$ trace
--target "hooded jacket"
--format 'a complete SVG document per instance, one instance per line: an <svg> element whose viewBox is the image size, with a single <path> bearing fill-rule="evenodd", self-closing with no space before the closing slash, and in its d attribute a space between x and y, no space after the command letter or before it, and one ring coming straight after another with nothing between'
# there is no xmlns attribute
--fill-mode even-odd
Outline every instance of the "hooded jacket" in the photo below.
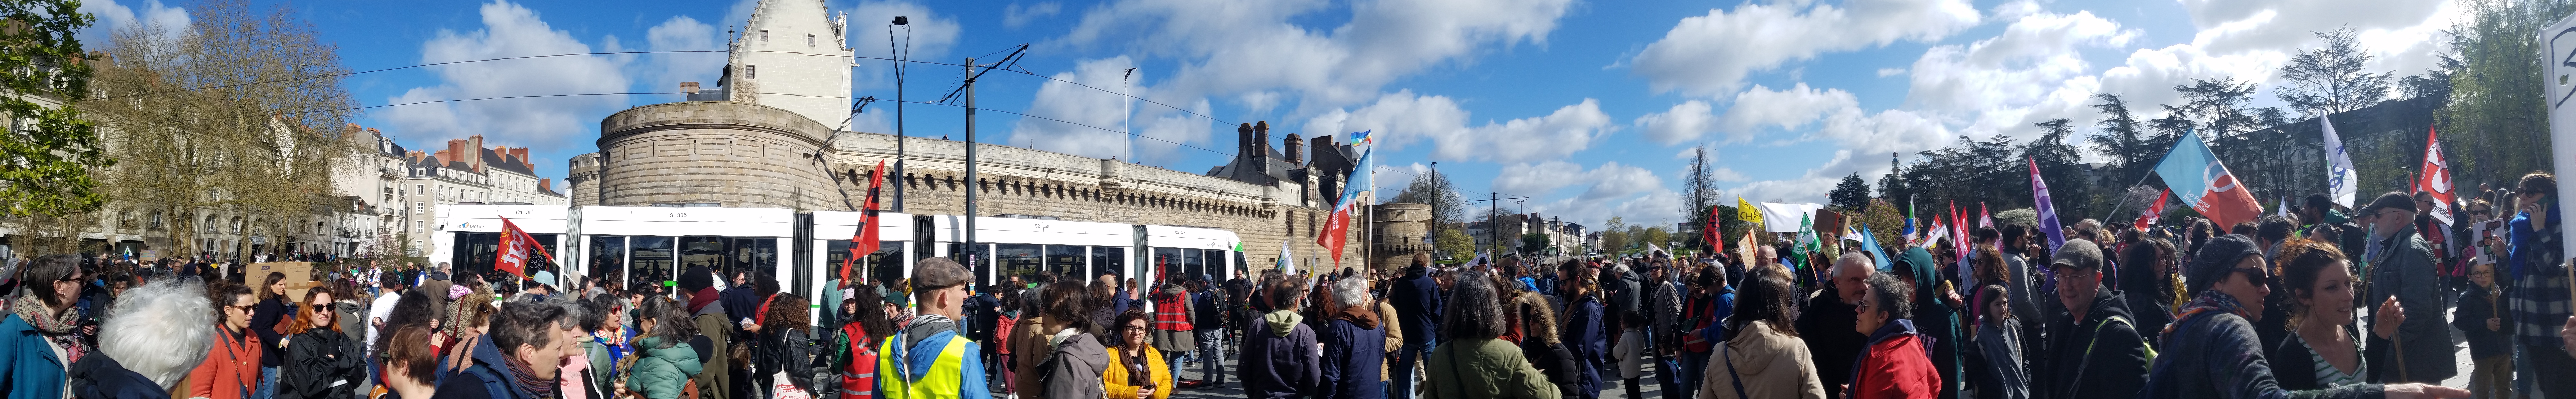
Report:
<svg viewBox="0 0 2576 399"><path fill-rule="evenodd" d="M1111 365L1107 350L1094 336L1075 329L1067 328L1041 340L1051 346L1051 362L1043 366L1052 369L1039 374L1051 373L1053 378L1038 376L1031 378L1043 379L1043 389L1037 390L1022 389L1018 392L1043 391L1045 397L1060 398L1106 398L1103 376Z"/></svg>
<svg viewBox="0 0 2576 399"><path fill-rule="evenodd" d="M1048 319L1028 311L1027 316L1019 319L1016 326L1010 329L1007 341L1016 357L1011 383L1017 395L1025 399L1045 399L1045 390L1023 388L1042 386L1040 368L1045 366L1040 361L1054 350L1049 338L1051 332L1061 331L1067 327L1061 323L1049 323Z"/></svg>
<svg viewBox="0 0 2576 399"><path fill-rule="evenodd" d="M1188 294L1177 284L1164 284L1158 294L1150 296L1155 302L1155 307L1150 313L1160 313L1166 304L1176 304L1181 311L1177 317L1186 322L1197 323L1195 305ZM1159 328L1151 328L1152 346L1161 351L1183 352L1197 349L1196 336L1197 328L1170 330ZM1150 324L1161 324L1151 322L1160 319L1161 315L1151 315L1148 320Z"/></svg>
<svg viewBox="0 0 2576 399"><path fill-rule="evenodd" d="M639 354L627 376L629 388L649 399L672 399L680 397L685 385L690 378L704 371L695 351L687 342L674 343L669 347L659 347L661 338L656 335L635 339L635 347Z"/></svg>
<svg viewBox="0 0 2576 399"><path fill-rule="evenodd" d="M2207 290L2188 305L2182 317L2163 333L2164 346L2156 360L2155 371L2146 378L2146 392L2138 396L2150 398L2231 398L2376 399L2384 396L2383 386L2376 384L2361 384L2311 391L2286 392L2276 380L2274 370L2269 367L2252 324L2235 312L2241 311L2232 298L2215 290ZM2298 373L2311 373L2309 369L2283 369Z"/></svg>
<svg viewBox="0 0 2576 399"><path fill-rule="evenodd" d="M2105 323L2114 316L2129 319L2123 302L2115 291L2100 290L2082 320L2074 319L2072 314L2061 313L2051 324L2045 367L2035 368L2033 397L2054 399L2095 398L2121 399L2135 397L2140 393L2147 369L2145 346L2141 333L2130 323Z"/></svg>
<svg viewBox="0 0 2576 399"><path fill-rule="evenodd" d="M1578 397L1581 380L1580 370L1573 354L1560 343L1559 322L1547 297L1534 292L1526 292L1515 299L1513 311L1517 311L1518 307L1537 308L1536 321L1522 324L1535 324L1540 328L1535 331L1524 331L1524 338L1518 345L1524 358L1552 384L1562 398Z"/></svg>
<svg viewBox="0 0 2576 399"><path fill-rule="evenodd" d="M471 365L463 371L450 374L439 383L437 391L444 393L452 392L463 397L478 397L473 395L479 394L486 395L480 397L492 399L545 399L534 393L524 390L517 376L506 369L508 361L488 334L475 338L477 342L471 346L470 359Z"/></svg>
<svg viewBox="0 0 2576 399"><path fill-rule="evenodd" d="M1510 342L1497 339L1468 339L1442 343L1427 356L1428 366L1422 371L1426 382L1425 399L1561 399L1560 391L1551 385Z"/></svg>
<svg viewBox="0 0 2576 399"><path fill-rule="evenodd" d="M1826 395L1808 350L1798 338L1778 331L1785 326L1776 326L1765 320L1757 320L1749 323L1731 339L1712 352L1698 387L1698 397L1710 399L1727 398L1787 398L1820 399ZM1740 380L1743 396L1738 396L1736 388Z"/></svg>
<svg viewBox="0 0 2576 399"><path fill-rule="evenodd" d="M366 378L366 368L356 342L340 332L326 329L314 328L293 336L286 347L280 371L276 397L296 399L337 399L354 397L354 388Z"/></svg>
<svg viewBox="0 0 2576 399"><path fill-rule="evenodd" d="M1927 398L1937 396L1943 385L1942 373L1936 369L1931 359L1924 356L1927 352L1921 337L1911 320L1898 319L1889 321L1870 337L1868 349L1853 367L1852 378L1849 384L1852 398Z"/></svg>
<svg viewBox="0 0 2576 399"><path fill-rule="evenodd" d="M1247 332L1240 362L1242 366L1240 375L1245 382L1245 391L1249 397L1257 399L1290 399L1302 396L1320 397L1326 394L1315 389L1322 385L1321 348L1315 331L1302 322L1304 318L1295 312L1281 309L1263 315L1257 331Z"/></svg>
<svg viewBox="0 0 2576 399"><path fill-rule="evenodd" d="M1600 367L1608 359L1604 307L1596 295L1587 295L1576 299L1566 305L1564 330L1561 335L1561 341L1574 356L1576 367L1578 399L1596 399L1602 389Z"/></svg>
<svg viewBox="0 0 2576 399"><path fill-rule="evenodd" d="M1376 375L1388 352L1385 347L1384 329L1372 303L1364 303L1344 308L1332 314L1325 324L1321 342L1324 349L1317 392L1330 399L1377 399L1384 397L1384 389L1378 384Z"/></svg>
<svg viewBox="0 0 2576 399"><path fill-rule="evenodd" d="M1928 356L1944 383L1937 386L1943 397L1955 397L1964 379L1959 366L1964 358L1959 346L1965 341L1959 312L1940 301L1942 290L1929 288L1938 287L1944 280L1940 268L1928 250L1917 247L1906 249L1898 262L1910 264L1914 275L1908 277L1917 283L1911 320L1920 338L1929 338L1921 344L1930 351Z"/></svg>
<svg viewBox="0 0 2576 399"><path fill-rule="evenodd" d="M726 306L716 305L719 293L711 288L703 288L692 295L690 303L693 321L700 335L706 338L708 344L706 348L698 348L709 354L700 358L703 369L717 371L696 379L700 399L727 399L732 387L738 382L732 380L731 373L727 371L739 366L733 364L730 355L731 341L736 324L727 312Z"/></svg>

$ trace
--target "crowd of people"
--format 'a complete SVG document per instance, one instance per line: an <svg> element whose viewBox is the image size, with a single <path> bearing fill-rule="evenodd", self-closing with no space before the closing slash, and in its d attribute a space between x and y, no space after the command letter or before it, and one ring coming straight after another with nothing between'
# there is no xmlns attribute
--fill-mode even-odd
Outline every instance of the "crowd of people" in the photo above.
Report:
<svg viewBox="0 0 2576 399"><path fill-rule="evenodd" d="M1259 399L1554 399L1641 398L1648 383L1668 398L2419 398L2576 392L2576 339L2553 175L2534 173L2510 190L2486 190L2456 205L2404 193L2385 193L2354 210L2313 195L2291 214L2226 227L2195 218L2177 226L2074 223L2056 245L2027 224L1980 227L1964 243L1927 239L1882 251L1780 242L1733 253L1665 254L1533 264L1511 258L1446 266L1420 254L1401 270L1292 273L1277 269L1226 276L1166 274L1146 285L1113 272L1087 276L1032 272L981 285L970 268L943 257L885 266L805 298L766 273L687 267L669 284L601 284L619 277L459 273L448 266L342 264L293 281L283 273L245 275L238 266L166 260L146 264L57 254L18 263L5 273L8 311L0 320L0 388L9 398L982 399L1164 399L1179 391L1232 392ZM2475 364L2463 371L2454 363L2455 335L2465 340ZM2458 224L2427 216L2431 209L2462 209ZM2438 385L2465 372L2469 389Z"/></svg>

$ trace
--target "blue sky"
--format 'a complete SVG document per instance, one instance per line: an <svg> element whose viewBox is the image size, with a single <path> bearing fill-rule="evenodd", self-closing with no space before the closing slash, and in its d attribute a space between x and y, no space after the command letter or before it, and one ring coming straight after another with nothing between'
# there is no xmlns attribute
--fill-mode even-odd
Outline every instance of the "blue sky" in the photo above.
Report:
<svg viewBox="0 0 2576 399"><path fill-rule="evenodd" d="M1126 131L1112 132L995 112L979 115L982 141L1102 157L1115 156L1176 170L1203 171L1232 156L1234 123L1269 121L1274 135L1378 132L1381 188L1389 195L1434 161L1471 197L1493 192L1533 198L1513 206L1594 225L1613 216L1649 223L1681 214L1680 179L1691 148L1706 145L1716 160L1726 201L1819 202L1838 178L1856 172L1873 179L1887 170L1888 154L1935 148L1961 135L2035 137L2030 122L2069 117L2089 126L2091 93L2121 93L2142 109L2176 101L2170 87L2191 78L2231 76L2265 85L2257 105L2279 105L2268 93L2291 52L2316 45L2307 32L2352 26L2379 59L2372 69L2415 75L2432 65L2436 36L2458 13L2448 0L2184 0L2180 1L1792 0L1741 2L1612 2L1565 0L1363 0L827 1L828 8L851 15L849 45L865 58L888 55L887 22L894 14L911 17L911 59L948 63L1031 44L1020 70L1153 100L1171 107L999 70L979 83L979 106ZM437 62L565 53L723 49L727 30L748 17L753 1L261 2L309 21L352 71ZM680 81L714 82L723 60L717 53L559 57L353 75L342 83L362 105L526 95L671 92ZM430 148L474 133L489 145L531 146L541 175L560 178L569 156L595 151L598 119L626 107L677 100L675 95L641 94L408 105L370 109L353 122L385 131L407 147ZM104 29L186 22L186 2L93 0L84 7L101 18L92 46L104 46ZM909 134L958 137L963 114L954 106L908 105ZM915 64L907 83L910 99L933 100L959 83L957 67ZM854 96L895 97L889 62L863 59L854 71ZM880 102L852 122L857 131L892 132L893 104Z"/></svg>

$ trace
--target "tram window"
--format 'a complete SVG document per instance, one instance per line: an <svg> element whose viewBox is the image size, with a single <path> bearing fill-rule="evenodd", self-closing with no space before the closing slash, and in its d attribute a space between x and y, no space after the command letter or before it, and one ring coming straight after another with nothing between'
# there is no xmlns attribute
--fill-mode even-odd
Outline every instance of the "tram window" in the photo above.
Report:
<svg viewBox="0 0 2576 399"><path fill-rule="evenodd" d="M1149 265L1151 272L1159 274L1166 273L1177 273L1183 271L1188 258L1196 258L1196 250L1188 250L1173 248L1154 247ZM1187 257L1183 253L1187 251Z"/></svg>
<svg viewBox="0 0 2576 399"><path fill-rule="evenodd" d="M849 259L852 248L852 242L847 240L824 240L824 267L826 280L841 279L840 272L842 264ZM868 270L872 270L872 264L858 264L853 266L853 274L864 275Z"/></svg>
<svg viewBox="0 0 2576 399"><path fill-rule="evenodd" d="M776 238L732 238L726 252L730 254L727 265L727 270L772 270L776 265Z"/></svg>
<svg viewBox="0 0 2576 399"><path fill-rule="evenodd" d="M452 266L455 270L478 273L487 272L493 268L494 255L497 251L499 234L487 232L455 232L451 258L457 263Z"/></svg>
<svg viewBox="0 0 2576 399"><path fill-rule="evenodd" d="M1000 262L1001 268L994 276L1004 276L1026 274L1041 270L1042 256L1042 245L1032 244L995 244L995 260Z"/></svg>
<svg viewBox="0 0 2576 399"><path fill-rule="evenodd" d="M720 275L730 277L731 271L725 263L726 253L725 249L727 242L721 237L694 236L696 237L680 237L676 240L677 246L677 267L682 270L693 267L706 267Z"/></svg>
<svg viewBox="0 0 2576 399"><path fill-rule="evenodd" d="M1232 253L1232 261L1231 267L1221 268L1222 269L1238 273L1246 270L1247 265L1244 252L1236 251ZM1224 279L1230 279L1236 277L1231 275L1220 275L1219 278Z"/></svg>
<svg viewBox="0 0 2576 399"><path fill-rule="evenodd" d="M638 236L632 238L628 254L629 268L634 272L629 277L630 289L661 285L674 280L675 252L675 239L671 237Z"/></svg>
<svg viewBox="0 0 2576 399"><path fill-rule="evenodd" d="M1084 256L1086 247L1069 245L1047 245L1045 251L1046 270L1058 276L1078 276L1085 273L1085 261Z"/></svg>
<svg viewBox="0 0 2576 399"><path fill-rule="evenodd" d="M1091 276L1085 276L1086 278L1104 274L1113 274L1126 277L1127 248L1121 247L1091 247L1092 261Z"/></svg>
<svg viewBox="0 0 2576 399"><path fill-rule="evenodd" d="M991 259L992 243L976 243L977 249L971 257L973 261L969 261L970 257L963 243L959 242L950 242L947 257L966 266L980 276L986 270L991 266Z"/></svg>
<svg viewBox="0 0 2576 399"><path fill-rule="evenodd" d="M902 266L907 265L908 259L905 241L885 241L881 240L877 251L871 254L866 260L871 268L890 266L894 266L896 270L901 270ZM848 253L845 248L842 253Z"/></svg>
<svg viewBox="0 0 2576 399"><path fill-rule="evenodd" d="M622 279L625 266L624 262L626 254L627 236L589 236L588 250L590 254L588 261L590 275L597 278L605 279L613 275ZM608 284L623 284L625 281L609 281Z"/></svg>
<svg viewBox="0 0 2576 399"><path fill-rule="evenodd" d="M1178 269L1167 269L1162 271L1166 279L1177 277L1168 273L1178 273L1185 276L1194 276L1204 272L1207 258L1204 250L1192 249L1185 249L1180 251L1183 256Z"/></svg>

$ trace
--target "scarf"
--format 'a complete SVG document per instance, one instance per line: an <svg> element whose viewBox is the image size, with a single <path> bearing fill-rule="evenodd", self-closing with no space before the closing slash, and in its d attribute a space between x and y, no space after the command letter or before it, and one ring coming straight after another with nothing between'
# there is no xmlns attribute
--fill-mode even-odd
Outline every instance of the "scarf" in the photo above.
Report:
<svg viewBox="0 0 2576 399"><path fill-rule="evenodd" d="M719 292L710 287L708 288L702 288L695 292L691 293L686 309L693 314L698 312L710 304L716 302L720 297Z"/></svg>
<svg viewBox="0 0 2576 399"><path fill-rule="evenodd" d="M2211 288L2204 291L2187 304L2187 309L2179 313L2174 317L2174 321L2166 326L2158 335L2163 336L2169 336L2188 321L2203 313L2214 311L2221 311L2235 314L2250 321L2255 319L2241 305L2238 301L2230 295Z"/></svg>
<svg viewBox="0 0 2576 399"><path fill-rule="evenodd" d="M522 361L515 359L508 359L503 362L518 388L523 391L533 394L532 397L538 397L542 398L553 397L552 394L558 383L551 379L541 379L534 377L529 367Z"/></svg>
<svg viewBox="0 0 2576 399"><path fill-rule="evenodd" d="M79 323L80 317L79 312L64 312L59 316L49 315L47 307L35 296L29 295L20 297L10 303L10 311L17 314L41 332L41 336L55 345L62 348L65 354L64 364L76 363L89 350L74 332Z"/></svg>

